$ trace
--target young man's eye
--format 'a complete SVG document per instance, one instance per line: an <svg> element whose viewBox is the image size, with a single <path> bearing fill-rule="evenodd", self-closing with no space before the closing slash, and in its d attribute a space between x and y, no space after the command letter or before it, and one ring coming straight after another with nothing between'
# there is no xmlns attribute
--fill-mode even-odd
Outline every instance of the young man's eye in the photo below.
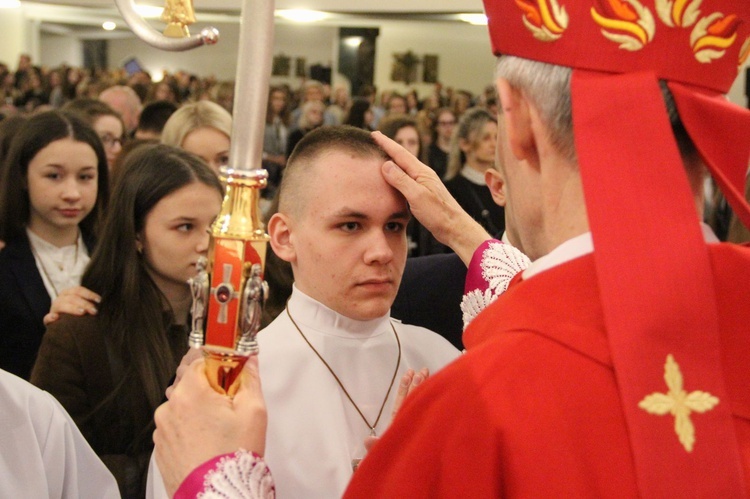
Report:
<svg viewBox="0 0 750 499"><path fill-rule="evenodd" d="M405 226L403 223L399 222L388 222L385 227L387 231L392 232L400 232L404 230Z"/></svg>
<svg viewBox="0 0 750 499"><path fill-rule="evenodd" d="M357 230L360 226L360 224L356 222L346 222L342 224L339 227L346 232L353 232Z"/></svg>

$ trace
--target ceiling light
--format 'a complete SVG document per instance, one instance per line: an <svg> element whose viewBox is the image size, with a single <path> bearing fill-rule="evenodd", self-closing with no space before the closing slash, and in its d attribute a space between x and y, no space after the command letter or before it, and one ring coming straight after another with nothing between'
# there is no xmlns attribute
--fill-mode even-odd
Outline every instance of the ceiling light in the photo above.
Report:
<svg viewBox="0 0 750 499"><path fill-rule="evenodd" d="M102 28L105 30L110 31L114 30L117 26L115 22L109 21L107 21L102 24Z"/></svg>
<svg viewBox="0 0 750 499"><path fill-rule="evenodd" d="M328 17L327 13L319 11L300 9L282 9L280 10L276 10L276 15L285 19L296 22L305 23L320 21Z"/></svg>
<svg viewBox="0 0 750 499"><path fill-rule="evenodd" d="M19 8L20 6L20 0L0 0L0 8L8 8L6 9L15 8Z"/></svg>
<svg viewBox="0 0 750 499"><path fill-rule="evenodd" d="M136 4L135 9L138 14L144 18L160 18L163 12L164 8L162 7L146 5L140 5Z"/></svg>
<svg viewBox="0 0 750 499"><path fill-rule="evenodd" d="M458 17L461 21L469 23L473 25L488 25L488 20L487 15L483 14L463 13L458 15Z"/></svg>

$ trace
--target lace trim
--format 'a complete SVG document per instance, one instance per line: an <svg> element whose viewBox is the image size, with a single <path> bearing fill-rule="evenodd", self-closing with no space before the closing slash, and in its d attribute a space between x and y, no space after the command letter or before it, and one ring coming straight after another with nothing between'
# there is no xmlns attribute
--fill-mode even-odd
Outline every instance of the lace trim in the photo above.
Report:
<svg viewBox="0 0 750 499"><path fill-rule="evenodd" d="M490 242L482 254L480 266L482 271L483 287L467 292L462 299L461 308L463 315L464 328L501 294L506 291L510 282L515 275L528 267L531 263L530 259L514 246L500 242Z"/></svg>
<svg viewBox="0 0 750 499"><path fill-rule="evenodd" d="M196 498L207 499L222 499L226 498L239 499L275 499L275 493L274 482L270 470L262 458L244 449L240 449L232 455L221 458L214 469L205 475L203 491L198 494Z"/></svg>
<svg viewBox="0 0 750 499"><path fill-rule="evenodd" d="M530 259L518 249L511 245L498 242L491 242L483 254L481 265L483 279L489 283L489 288L493 290L497 296L506 290L510 281L517 273L522 271L528 267L531 263Z"/></svg>
<svg viewBox="0 0 750 499"><path fill-rule="evenodd" d="M489 288L483 291L477 289L465 294L460 305L463 318L463 326L464 330L468 327L469 323L475 318L498 297L493 294L492 290Z"/></svg>

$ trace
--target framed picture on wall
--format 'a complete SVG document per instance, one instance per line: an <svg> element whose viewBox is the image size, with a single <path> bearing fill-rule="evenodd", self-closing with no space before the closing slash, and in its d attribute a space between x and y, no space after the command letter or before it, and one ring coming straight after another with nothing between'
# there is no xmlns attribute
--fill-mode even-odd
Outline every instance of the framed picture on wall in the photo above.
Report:
<svg viewBox="0 0 750 499"><path fill-rule="evenodd" d="M290 68L291 61L290 57L289 57L282 54L273 56L272 65L272 76L289 76L291 67Z"/></svg>
<svg viewBox="0 0 750 499"><path fill-rule="evenodd" d="M307 76L306 58L302 57L297 57L295 61L295 76L303 78Z"/></svg>
<svg viewBox="0 0 750 499"><path fill-rule="evenodd" d="M417 80L417 67L421 60L410 50L404 53L393 53L393 62L391 72L391 81L401 81L408 85Z"/></svg>
<svg viewBox="0 0 750 499"><path fill-rule="evenodd" d="M425 54L423 58L423 83L437 83L439 78L438 77L438 64L439 60L438 55L429 55Z"/></svg>

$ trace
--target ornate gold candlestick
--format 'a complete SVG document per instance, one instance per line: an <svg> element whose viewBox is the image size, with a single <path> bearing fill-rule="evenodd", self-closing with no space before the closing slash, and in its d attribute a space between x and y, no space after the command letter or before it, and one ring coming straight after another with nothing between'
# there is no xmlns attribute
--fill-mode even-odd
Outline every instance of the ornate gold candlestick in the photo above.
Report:
<svg viewBox="0 0 750 499"><path fill-rule="evenodd" d="M233 385L249 355L258 352L255 340L267 291L263 276L267 236L260 221L259 199L261 190L267 183L267 172L254 167L262 164L263 135L270 74L274 24L274 0L243 0L234 105L235 111L229 158L230 168L221 172L226 191L220 215L212 227L208 255L196 277L190 280L193 296L193 328L189 342L192 347L201 347L206 353L207 374L214 388L231 396L237 388ZM133 0L114 0L124 19L137 36L152 46L171 51L179 51L218 42L218 30L206 27L200 34L182 38L173 38L164 35L170 33L188 36L187 25L195 21L191 0L167 0L163 21L174 25L162 34L155 30L136 13Z"/></svg>
<svg viewBox="0 0 750 499"><path fill-rule="evenodd" d="M264 170L240 171L222 168L221 178L227 189L221 211L212 227L206 267L200 268L198 274L190 282L193 293L193 329L190 334L190 347L203 347L206 357L206 368L210 383L216 389L231 396L236 388L231 387L249 356L258 352L255 337L259 329L264 302L268 294L267 285L263 279L263 273L268 237L260 220L259 202L260 190L266 186L268 173Z"/></svg>

